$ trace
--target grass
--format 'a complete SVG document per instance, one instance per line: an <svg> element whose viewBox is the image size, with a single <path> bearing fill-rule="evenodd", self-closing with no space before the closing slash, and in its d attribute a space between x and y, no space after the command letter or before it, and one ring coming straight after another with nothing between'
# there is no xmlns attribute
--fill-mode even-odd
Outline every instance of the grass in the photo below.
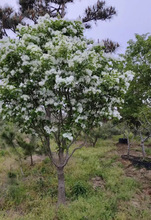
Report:
<svg viewBox="0 0 151 220"><path fill-rule="evenodd" d="M76 152L65 169L66 194L67 198L67 204L58 208L56 205L57 199L57 176L54 168L48 158L45 159L41 162L36 163L34 167L29 166L28 162L24 162L24 176L21 175L18 163L13 159L16 157L3 149L0 154L0 175L3 176L2 180L0 196L0 220L81 220L127 220L140 219L149 220L150 214L149 209L141 209L141 207L135 207L132 202L140 190L140 184L132 178L126 176L122 165L118 157L115 153L116 149L115 143L118 137L114 137L113 140L99 140L95 148L89 147L85 147ZM99 178L99 186L94 187L95 178ZM145 203L149 204L149 200Z"/></svg>

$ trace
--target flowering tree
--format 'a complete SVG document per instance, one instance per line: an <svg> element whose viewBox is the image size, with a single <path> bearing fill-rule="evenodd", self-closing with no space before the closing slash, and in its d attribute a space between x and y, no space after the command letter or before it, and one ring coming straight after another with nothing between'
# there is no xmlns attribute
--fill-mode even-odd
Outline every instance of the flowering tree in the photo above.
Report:
<svg viewBox="0 0 151 220"><path fill-rule="evenodd" d="M83 144L71 150L70 148L82 131L89 132L89 129L99 124L102 119L107 119L113 117L119 117L118 108L122 100L122 96L129 85L129 81L132 75L131 73L120 73L114 68L117 66L116 61L104 54L101 46L95 45L90 41L85 39L83 35L83 27L80 21L76 21L72 22L63 20L51 20L47 14L45 17L39 19L37 24L29 27L21 26L18 27L18 39L11 39L3 40L1 44L0 59L0 67L2 82L1 91L2 109L2 113L6 118L17 122L22 130L39 136L50 158L57 169L58 177L58 203L65 203L64 168L75 151L83 146ZM54 138L57 145L57 153L53 153L50 144L50 138Z"/></svg>

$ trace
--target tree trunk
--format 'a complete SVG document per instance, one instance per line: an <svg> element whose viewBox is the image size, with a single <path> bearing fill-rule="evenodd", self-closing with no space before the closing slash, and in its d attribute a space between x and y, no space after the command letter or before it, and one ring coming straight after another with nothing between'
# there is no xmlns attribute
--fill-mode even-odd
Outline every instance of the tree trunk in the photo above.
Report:
<svg viewBox="0 0 151 220"><path fill-rule="evenodd" d="M93 147L95 147L98 139L96 136L95 139L93 142Z"/></svg>
<svg viewBox="0 0 151 220"><path fill-rule="evenodd" d="M61 11L61 15L60 13L62 19L65 15L65 3L63 3L62 6Z"/></svg>
<svg viewBox="0 0 151 220"><path fill-rule="evenodd" d="M141 130L140 133L141 145L142 149L143 159L145 159L146 155L144 143L149 137L147 137L144 139L142 135Z"/></svg>
<svg viewBox="0 0 151 220"><path fill-rule="evenodd" d="M144 143L144 141L142 141L141 144L142 149L143 159L145 159L146 155Z"/></svg>
<svg viewBox="0 0 151 220"><path fill-rule="evenodd" d="M131 144L130 143L129 138L127 138L128 142L128 152L127 153L129 159L130 153L130 148Z"/></svg>
<svg viewBox="0 0 151 220"><path fill-rule="evenodd" d="M57 167L58 182L58 205L63 204L65 204L66 199L65 198L65 188L64 173L64 168L62 167L58 168Z"/></svg>
<svg viewBox="0 0 151 220"><path fill-rule="evenodd" d="M29 165L33 166L34 164L32 154L32 152L30 156L31 160L31 164Z"/></svg>

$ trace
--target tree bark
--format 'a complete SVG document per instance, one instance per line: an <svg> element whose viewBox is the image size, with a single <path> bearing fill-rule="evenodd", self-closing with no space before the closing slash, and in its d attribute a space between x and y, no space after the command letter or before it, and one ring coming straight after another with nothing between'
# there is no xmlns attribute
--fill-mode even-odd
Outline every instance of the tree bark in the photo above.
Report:
<svg viewBox="0 0 151 220"><path fill-rule="evenodd" d="M63 3L62 6L60 16L61 14L61 18L63 18L65 15L65 3Z"/></svg>
<svg viewBox="0 0 151 220"><path fill-rule="evenodd" d="M63 204L65 204L66 200L65 195L65 187L64 172L64 167L59 167L58 169L57 167L58 182L58 205Z"/></svg>
<svg viewBox="0 0 151 220"><path fill-rule="evenodd" d="M128 144L128 152L127 153L129 159L130 153L130 148L131 144L129 138L127 136Z"/></svg>
<svg viewBox="0 0 151 220"><path fill-rule="evenodd" d="M96 136L93 142L93 147L95 147L98 139Z"/></svg>
<svg viewBox="0 0 151 220"><path fill-rule="evenodd" d="M143 159L145 159L146 155L144 143L144 141L142 141L141 144L142 149Z"/></svg>
<svg viewBox="0 0 151 220"><path fill-rule="evenodd" d="M34 164L32 153L31 153L30 157L31 161L31 164L29 165L33 166Z"/></svg>

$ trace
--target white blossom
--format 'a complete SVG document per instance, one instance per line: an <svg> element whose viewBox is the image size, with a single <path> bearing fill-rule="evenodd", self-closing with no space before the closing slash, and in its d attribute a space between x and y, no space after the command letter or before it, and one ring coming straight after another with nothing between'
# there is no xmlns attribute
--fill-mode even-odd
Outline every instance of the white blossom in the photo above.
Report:
<svg viewBox="0 0 151 220"><path fill-rule="evenodd" d="M73 140L73 138L72 133L65 133L64 132L63 137L71 141Z"/></svg>
<svg viewBox="0 0 151 220"><path fill-rule="evenodd" d="M40 87L41 86L44 86L45 82L45 80L43 80L39 82Z"/></svg>
<svg viewBox="0 0 151 220"><path fill-rule="evenodd" d="M45 113L45 111L44 106L40 106L36 108L36 112L41 112Z"/></svg>
<svg viewBox="0 0 151 220"><path fill-rule="evenodd" d="M54 104L55 100L54 102L54 99L51 98L45 102L45 105L48 105L51 104L49 105Z"/></svg>
<svg viewBox="0 0 151 220"><path fill-rule="evenodd" d="M26 101L30 98L29 97L28 95L22 95L21 98Z"/></svg>
<svg viewBox="0 0 151 220"><path fill-rule="evenodd" d="M47 126L45 126L44 129L45 130L47 134L51 134L51 129Z"/></svg>
<svg viewBox="0 0 151 220"><path fill-rule="evenodd" d="M58 129L57 128L53 126L54 127L50 128L47 126L45 126L44 129L47 133L47 134L51 134L52 132L56 132Z"/></svg>

